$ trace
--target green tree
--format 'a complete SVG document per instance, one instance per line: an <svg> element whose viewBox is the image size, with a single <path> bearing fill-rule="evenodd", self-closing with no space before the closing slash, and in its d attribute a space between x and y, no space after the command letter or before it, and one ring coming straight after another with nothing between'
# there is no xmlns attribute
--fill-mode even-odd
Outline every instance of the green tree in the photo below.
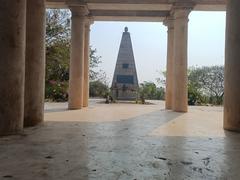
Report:
<svg viewBox="0 0 240 180"><path fill-rule="evenodd" d="M195 68L191 68L189 71L188 79L189 79L188 87L198 95L197 99L202 103L208 103L212 104L219 105L223 103L224 89L224 67L222 66L213 66L209 67L203 66L204 67Z"/></svg>
<svg viewBox="0 0 240 180"><path fill-rule="evenodd" d="M46 46L48 47L56 43L57 42L65 41L70 42L70 11L66 10L52 9L50 10L49 8L46 13L46 39L45 37L46 42Z"/></svg>
<svg viewBox="0 0 240 180"><path fill-rule="evenodd" d="M139 89L139 95L142 102L143 103L145 103L145 99L158 100L163 100L164 98L165 93L164 92L164 88L160 87L157 87L155 83L146 81L142 83L141 82Z"/></svg>
<svg viewBox="0 0 240 180"><path fill-rule="evenodd" d="M188 69L188 104L191 105L196 105L209 104L220 105L223 103L224 89L224 67L222 66L205 66L201 67L192 67ZM164 76L163 77L157 79L157 83L165 85L166 83L166 72L164 72L160 74Z"/></svg>
<svg viewBox="0 0 240 180"><path fill-rule="evenodd" d="M165 89L162 87L157 87L156 98L158 100L165 100Z"/></svg>
<svg viewBox="0 0 240 180"><path fill-rule="evenodd" d="M90 82L90 96L93 97L104 97L104 98L109 94L110 90L108 86L104 83L101 81L98 80Z"/></svg>
<svg viewBox="0 0 240 180"><path fill-rule="evenodd" d="M45 97L52 100L57 101L66 101L68 97L68 93L67 92L68 88L69 72L70 48L70 12L67 10L47 10L46 21L46 80ZM99 64L101 63L100 56L96 56L97 50L90 48L90 81L101 81L105 84L107 84L106 80L106 76L104 72L98 69Z"/></svg>
<svg viewBox="0 0 240 180"><path fill-rule="evenodd" d="M45 90L45 97L52 100L59 101L66 101L68 97L67 90L68 86L69 72L70 37L70 22L69 18L70 14L69 11L63 10L47 10L46 15L46 39L45 37L46 43L46 67Z"/></svg>

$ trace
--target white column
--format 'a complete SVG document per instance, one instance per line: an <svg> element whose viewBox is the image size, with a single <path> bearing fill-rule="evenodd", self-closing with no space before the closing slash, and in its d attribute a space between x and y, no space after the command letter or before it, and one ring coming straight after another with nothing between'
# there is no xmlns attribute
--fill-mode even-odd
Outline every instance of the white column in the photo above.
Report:
<svg viewBox="0 0 240 180"><path fill-rule="evenodd" d="M177 112L187 112L188 110L188 99L187 80L188 82L187 73L187 60L188 60L187 56L188 48L187 44L188 40L188 16L190 12L190 8L179 7L175 7L173 11L174 21L174 44L173 61L174 65L173 74L173 110Z"/></svg>
<svg viewBox="0 0 240 180"><path fill-rule="evenodd" d="M71 40L70 69L69 90L69 109L81 109L83 106L83 98L84 76L84 48L85 26L85 16L87 15L87 11L85 6L77 6L73 7L69 7L72 13Z"/></svg>
<svg viewBox="0 0 240 180"><path fill-rule="evenodd" d="M43 122L44 116L44 98L45 76L45 0L27 0L26 35L26 51L25 74L25 94L24 105L25 103L24 110L24 126L33 126L39 123Z"/></svg>
<svg viewBox="0 0 240 180"><path fill-rule="evenodd" d="M165 104L165 108L168 109L172 109L172 105L173 99L172 94L173 96L173 67L174 65L173 60L173 56L174 38L174 21L172 17L168 17L164 22L164 25L166 25L168 29L168 37L167 54L167 63L166 80L166 87Z"/></svg>
<svg viewBox="0 0 240 180"><path fill-rule="evenodd" d="M25 43L26 9L26 0L13 1L7 0L1 0L0 5L0 52L1 56L0 63L0 124L0 135L6 135L18 133L18 132L23 130L24 96L24 81L25 73L24 69L25 61Z"/></svg>
<svg viewBox="0 0 240 180"><path fill-rule="evenodd" d="M89 60L90 62L89 56L90 40L90 31L91 21L92 21L90 17L89 16L86 22L85 29L85 38L84 55L84 88L83 103L83 107L88 107L89 95Z"/></svg>
<svg viewBox="0 0 240 180"><path fill-rule="evenodd" d="M226 42L225 65L225 81L224 88L225 86L224 99L224 129L234 131L240 131L240 83L239 85L240 79L240 0L228 0L227 2L226 35Z"/></svg>

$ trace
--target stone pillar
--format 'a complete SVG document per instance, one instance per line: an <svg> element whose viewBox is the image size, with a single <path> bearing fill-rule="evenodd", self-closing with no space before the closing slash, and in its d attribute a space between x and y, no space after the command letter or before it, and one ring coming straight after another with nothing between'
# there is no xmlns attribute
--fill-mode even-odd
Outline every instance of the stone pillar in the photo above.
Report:
<svg viewBox="0 0 240 180"><path fill-rule="evenodd" d="M2 0L0 4L0 52L1 56L0 65L0 126L0 135L5 135L14 134L19 132L23 130L24 96L24 80L25 72L24 74L25 51L25 32L26 4L26 0L16 1Z"/></svg>
<svg viewBox="0 0 240 180"><path fill-rule="evenodd" d="M86 20L85 31L85 37L84 54L84 84L83 101L83 107L88 107L89 95L89 49L90 45L89 47L90 41L90 30L91 20L89 17L87 21Z"/></svg>
<svg viewBox="0 0 240 180"><path fill-rule="evenodd" d="M188 99L187 80L188 82L187 73L187 52L188 47L187 45L188 39L188 16L190 12L190 8L180 7L175 7L173 11L174 21L174 44L173 61L174 65L173 74L173 105L172 107L174 111L179 112L187 112L188 110Z"/></svg>
<svg viewBox="0 0 240 180"><path fill-rule="evenodd" d="M172 17L168 17L164 22L164 25L166 25L168 29L168 39L167 56L167 63L166 80L166 89L165 104L165 108L168 109L172 109L172 105L173 99L172 95L173 93L173 67L174 65L173 60L173 56L174 38L174 21Z"/></svg>
<svg viewBox="0 0 240 180"><path fill-rule="evenodd" d="M76 6L74 7L70 7L72 14L71 38L71 42L70 63L70 70L69 91L69 106L68 104L69 109L81 109L83 106L83 97L84 75L84 48L85 26L85 17L87 14L87 10L85 6Z"/></svg>
<svg viewBox="0 0 240 180"><path fill-rule="evenodd" d="M240 4L240 0L229 0L227 4L226 33L226 42L225 65L225 81L224 88L225 86L224 99L224 129L234 131L240 132L240 83L239 85L240 79L240 10L239 12Z"/></svg>
<svg viewBox="0 0 240 180"><path fill-rule="evenodd" d="M26 51L25 74L25 98L24 105L25 103L24 110L24 126L33 126L43 121L44 117L44 95L45 73L45 0L27 0L27 6L26 29Z"/></svg>

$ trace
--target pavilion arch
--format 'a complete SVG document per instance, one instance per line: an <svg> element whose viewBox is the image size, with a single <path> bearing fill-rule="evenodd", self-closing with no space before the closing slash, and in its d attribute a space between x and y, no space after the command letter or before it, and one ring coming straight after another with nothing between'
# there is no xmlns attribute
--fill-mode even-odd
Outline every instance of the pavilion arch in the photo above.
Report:
<svg viewBox="0 0 240 180"><path fill-rule="evenodd" d="M0 95L1 99L0 108L0 135L14 134L23 130L23 126L33 126L43 121L44 105L44 82L45 60L45 10L47 7L52 8L69 8L72 13L72 33L70 63L69 104L69 109L80 109L88 106L88 65L89 61L88 56L89 36L90 26L93 21L103 20L120 21L154 21L163 22L168 28L167 80L166 109L170 109L178 112L188 112L187 97L187 52L188 18L189 13L194 10L227 10L225 76L224 128L228 130L240 131L240 86L238 83L240 79L240 38L239 34L240 30L240 0L228 0L226 6L226 0L186 0L182 2L178 0L82 0L29 0L15 1L3 0L0 5L0 50L1 54L0 69Z"/></svg>

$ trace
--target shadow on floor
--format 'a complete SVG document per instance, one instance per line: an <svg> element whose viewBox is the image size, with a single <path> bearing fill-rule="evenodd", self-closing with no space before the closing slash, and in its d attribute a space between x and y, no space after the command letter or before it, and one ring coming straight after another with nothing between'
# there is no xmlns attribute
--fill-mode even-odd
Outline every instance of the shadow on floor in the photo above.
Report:
<svg viewBox="0 0 240 180"><path fill-rule="evenodd" d="M132 118L109 122L88 122L66 121L46 121L44 125L33 128L27 128L25 131L25 136L13 136L0 139L0 178L5 179L11 176L12 179L35 180L46 180L57 179L61 180L94 179L100 180L113 179L235 179L240 176L240 146L239 135L229 133L228 138L192 137L170 137L164 136L158 137L148 136L149 132L156 128L181 116L181 113L175 113L168 111L159 110Z"/></svg>

